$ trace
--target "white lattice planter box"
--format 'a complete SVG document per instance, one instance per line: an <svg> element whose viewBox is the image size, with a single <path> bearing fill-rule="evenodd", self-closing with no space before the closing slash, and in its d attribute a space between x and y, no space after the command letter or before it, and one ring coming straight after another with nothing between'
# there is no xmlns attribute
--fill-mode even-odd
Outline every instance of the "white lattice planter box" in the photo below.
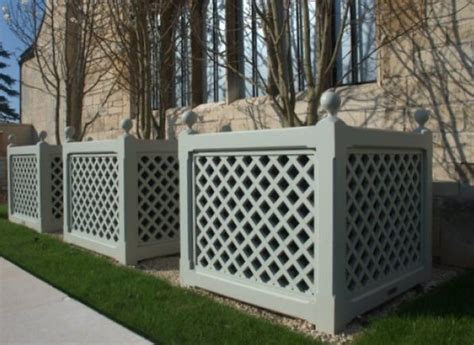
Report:
<svg viewBox="0 0 474 345"><path fill-rule="evenodd" d="M322 331L337 332L356 316L378 305L428 278L431 270L430 236L431 202L430 203L432 135L426 131L422 134L363 129L350 127L331 115L313 127L229 133L180 136L179 149L181 190L181 251L180 275L183 285L195 286L279 312L311 321Z"/></svg>
<svg viewBox="0 0 474 345"><path fill-rule="evenodd" d="M17 147L10 144L7 149L8 163L8 209L10 221L27 226L41 232L49 232L61 230L63 225L63 175L61 151L61 147L50 145L44 142L47 133L41 132L40 136L41 140L38 144L30 146L21 146Z"/></svg>
<svg viewBox="0 0 474 345"><path fill-rule="evenodd" d="M153 140L138 140L129 134L116 140L79 142L66 143L63 147L63 158L65 169L65 207L64 240L69 242L113 258L124 264L134 264L141 259L172 254L179 252L179 197L177 147L176 141Z"/></svg>

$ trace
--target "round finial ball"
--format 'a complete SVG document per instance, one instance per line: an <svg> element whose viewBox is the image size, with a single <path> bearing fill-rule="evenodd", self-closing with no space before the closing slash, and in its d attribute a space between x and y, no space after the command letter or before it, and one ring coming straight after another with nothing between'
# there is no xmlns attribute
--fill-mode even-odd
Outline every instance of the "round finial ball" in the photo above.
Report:
<svg viewBox="0 0 474 345"><path fill-rule="evenodd" d="M133 127L133 123L131 119L130 118L126 118L121 121L121 127L124 131L124 132L128 134L132 128Z"/></svg>
<svg viewBox="0 0 474 345"><path fill-rule="evenodd" d="M68 139L72 139L75 133L75 131L73 127L69 126L67 128L66 126L64 133L65 133L65 137Z"/></svg>
<svg viewBox="0 0 474 345"><path fill-rule="evenodd" d="M416 110L414 116L417 123L418 123L422 128L427 121L428 121L429 117L429 111L423 108L421 108Z"/></svg>
<svg viewBox="0 0 474 345"><path fill-rule="evenodd" d="M187 111L182 114L182 122L188 126L190 128L197 122L198 116L196 113L190 110L191 111Z"/></svg>
<svg viewBox="0 0 474 345"><path fill-rule="evenodd" d="M336 115L340 108L341 104L341 99L339 95L333 91L329 90L327 90L321 95L320 102L321 108L325 110L331 115Z"/></svg>
<svg viewBox="0 0 474 345"><path fill-rule="evenodd" d="M12 145L14 144L15 138L16 138L14 134L10 134L8 137L8 143Z"/></svg>
<svg viewBox="0 0 474 345"><path fill-rule="evenodd" d="M38 134L39 140L42 142L44 142L47 136L47 132L45 131L40 131Z"/></svg>

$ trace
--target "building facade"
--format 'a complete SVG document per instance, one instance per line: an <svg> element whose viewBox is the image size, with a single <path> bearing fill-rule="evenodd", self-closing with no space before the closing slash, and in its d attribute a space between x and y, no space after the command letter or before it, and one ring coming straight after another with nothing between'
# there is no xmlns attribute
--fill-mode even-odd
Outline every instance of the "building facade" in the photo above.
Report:
<svg viewBox="0 0 474 345"><path fill-rule="evenodd" d="M335 55L335 65L332 72L333 85L344 100L340 116L348 125L410 131L416 126L412 114L419 107L427 107L431 112L431 119L427 125L433 131L434 145L434 179L472 184L474 180L474 2L467 0L444 1L440 0L353 0L349 9L342 0L333 2L332 26L334 41L340 38L340 47ZM201 132L215 132L223 129L237 131L281 127L281 121L265 82L269 79L267 47L265 43L262 23L258 19L258 9L251 0L237 1L230 12L225 0L208 0L203 9L204 18L202 44L206 48L203 58L202 98L198 105L193 99L192 47L193 40L190 9L186 5L178 14L175 26L174 55L174 77L170 81L173 91L173 107L167 110L167 137L175 137L180 130L180 115L194 104L193 110L199 114L197 129ZM93 119L84 138L102 139L113 138L120 134L119 126L121 119L134 113L129 91L104 81L85 96L83 115L86 121ZM32 124L37 131L47 130L52 141L55 124L52 116L54 99L45 88L35 58L27 54L21 59L21 111L22 123ZM305 118L307 110L303 49L304 41L302 6L300 1L289 1L289 38L288 47L296 99L295 109L298 117ZM309 1L311 63L316 71L317 59L317 2ZM229 68L230 47L238 53ZM157 110L160 105L159 94L155 94L153 104ZM63 110L59 127L63 129L65 115ZM159 84L159 74L157 69L153 74Z"/></svg>

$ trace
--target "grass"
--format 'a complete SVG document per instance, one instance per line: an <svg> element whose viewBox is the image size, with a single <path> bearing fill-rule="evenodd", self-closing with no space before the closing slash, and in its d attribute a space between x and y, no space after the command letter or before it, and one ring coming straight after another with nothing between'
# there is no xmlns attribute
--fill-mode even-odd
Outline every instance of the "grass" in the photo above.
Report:
<svg viewBox="0 0 474 345"><path fill-rule="evenodd" d="M404 305L395 313L372 323L360 338L355 341L355 345L392 344L414 345L425 344L474 345L474 272L470 271L442 285L436 289Z"/></svg>
<svg viewBox="0 0 474 345"><path fill-rule="evenodd" d="M208 298L184 289L174 287L164 281L129 268L116 265L106 258L100 257L66 244L55 238L36 233L24 227L8 222L5 207L0 205L0 255L94 309L154 342L162 344L249 344L257 342L261 344L321 344L316 341L281 326L275 325L265 320L247 315L228 306L217 303Z"/></svg>
<svg viewBox="0 0 474 345"><path fill-rule="evenodd" d="M96 310L156 343L165 344L322 344L317 341L262 319L256 318L188 290L174 287L164 281L132 269L116 265L106 258L100 257L66 244L53 237L38 234L24 227L8 222L5 207L0 205L0 255ZM373 322L364 333L355 340L356 345L375 344L465 344L474 345L474 272L469 272L405 306L395 314Z"/></svg>

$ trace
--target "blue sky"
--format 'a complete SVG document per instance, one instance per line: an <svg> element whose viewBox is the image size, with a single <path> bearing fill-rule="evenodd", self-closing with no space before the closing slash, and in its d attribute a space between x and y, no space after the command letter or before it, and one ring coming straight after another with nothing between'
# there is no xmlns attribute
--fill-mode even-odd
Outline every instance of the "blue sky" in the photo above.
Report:
<svg viewBox="0 0 474 345"><path fill-rule="evenodd" d="M19 68L18 61L19 57L25 48L23 44L15 37L8 27L3 18L3 12L0 11L0 40L3 44L4 48L8 51L12 53L10 60L4 62L10 65L6 68L6 73L15 79L19 80ZM11 103L12 107L19 111L19 97L11 97ZM0 0L0 9L7 4L7 0ZM19 91L19 81L13 86Z"/></svg>

